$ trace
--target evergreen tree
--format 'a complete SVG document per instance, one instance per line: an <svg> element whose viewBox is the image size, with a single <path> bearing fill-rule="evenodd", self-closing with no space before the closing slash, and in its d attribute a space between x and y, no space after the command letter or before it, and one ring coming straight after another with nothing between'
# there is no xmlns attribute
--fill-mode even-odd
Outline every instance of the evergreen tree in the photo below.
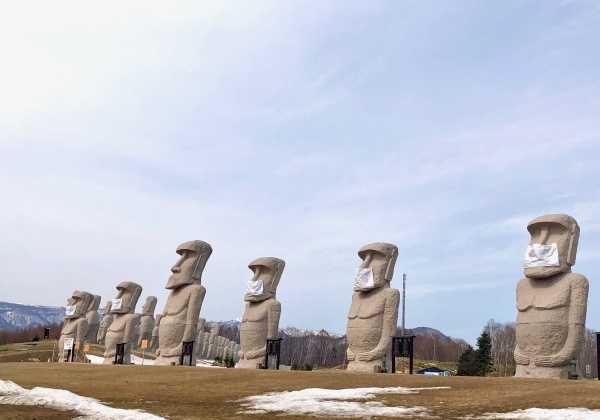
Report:
<svg viewBox="0 0 600 420"><path fill-rule="evenodd" d="M460 357L459 359L457 375L460 376L475 376L477 372L477 367L476 362L477 356L477 352L469 345Z"/></svg>
<svg viewBox="0 0 600 420"><path fill-rule="evenodd" d="M477 340L476 363L477 372L476 375L479 376L487 376L487 374L493 370L492 351L492 343L490 333L483 331Z"/></svg>

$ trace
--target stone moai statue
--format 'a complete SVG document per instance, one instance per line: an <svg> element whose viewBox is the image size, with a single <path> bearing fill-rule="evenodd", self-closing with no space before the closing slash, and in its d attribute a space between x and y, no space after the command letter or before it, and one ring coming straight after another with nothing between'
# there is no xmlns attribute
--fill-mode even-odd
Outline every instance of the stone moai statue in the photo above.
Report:
<svg viewBox="0 0 600 420"><path fill-rule="evenodd" d="M396 333L400 292L390 287L398 254L398 249L395 245L387 243L373 243L362 248L358 251L358 255L363 261L356 270L353 297L348 317L347 330L347 340L348 344L347 357L349 361L347 370L354 371L373 372L376 365L382 365L382 358L389 353L391 345L391 337Z"/></svg>
<svg viewBox="0 0 600 420"><path fill-rule="evenodd" d="M123 364L131 364L131 347L135 327L139 321L139 314L135 314L135 309L139 298L142 292L142 287L137 283L126 281L117 285L118 295L113 299L110 312L114 317L113 321L108 328L105 338L105 351L103 364L112 364L115 358L117 344L121 344L125 343L123 360Z"/></svg>
<svg viewBox="0 0 600 420"><path fill-rule="evenodd" d="M150 346L150 351L154 352L158 349L159 345L159 327L162 316L163 315L159 314L155 316L154 322L154 326L152 332Z"/></svg>
<svg viewBox="0 0 600 420"><path fill-rule="evenodd" d="M204 359L208 359L209 351L209 342L210 332L204 332L203 337L203 347L202 358Z"/></svg>
<svg viewBox="0 0 600 420"><path fill-rule="evenodd" d="M84 291L74 291L71 298L68 301L64 323L59 341L59 362L72 360L78 362L84 362L84 356L83 347L88 326L88 322L86 316L88 309L94 298L92 294ZM73 338L75 343L79 342L79 351L75 350L72 359L67 360L68 353L64 350L64 343L67 338Z"/></svg>
<svg viewBox="0 0 600 420"><path fill-rule="evenodd" d="M172 273L165 287L171 291L162 314L161 325L159 332L159 348L156 353L158 356L153 365L169 365L173 363L178 364L182 353L183 342L195 342L197 337L197 323L206 290L201 284L201 276L205 266L212 252L211 246L205 242L197 240L184 243L177 248L177 253L182 256L171 269ZM196 343L194 343L191 365L196 365Z"/></svg>
<svg viewBox="0 0 600 420"><path fill-rule="evenodd" d="M580 230L576 220L566 214L550 214L533 219L527 226L531 239L525 254L524 273L525 277L518 282L516 290L517 309L516 330L516 347L514 353L517 377L552 378L567 378L571 360L578 354L585 331L588 290L588 280L583 275L572 273L571 268L575 263Z"/></svg>
<svg viewBox="0 0 600 420"><path fill-rule="evenodd" d="M112 305L112 300L108 301L103 310L103 316L100 322L97 335L97 344L105 345L105 339L106 333L108 329L114 320L114 316L110 312Z"/></svg>
<svg viewBox="0 0 600 420"><path fill-rule="evenodd" d="M88 322L88 328L86 333L85 342L92 344L96 344L100 321L98 311L101 301L101 296L97 295L93 295L93 299L87 311L86 318Z"/></svg>
<svg viewBox="0 0 600 420"><path fill-rule="evenodd" d="M197 346L196 353L197 359L202 357L204 346L204 330L206 319L201 317L198 321L197 326L197 336L196 340Z"/></svg>
<svg viewBox="0 0 600 420"><path fill-rule="evenodd" d="M134 326L134 330L132 338L131 347L132 350L136 350L138 349L138 345L140 334L140 326L142 314L140 313L136 313L136 322Z"/></svg>
<svg viewBox="0 0 600 420"><path fill-rule="evenodd" d="M266 339L278 339L278 329L281 310L281 305L276 299L276 290L285 267L285 261L272 257L263 257L253 261L248 265L255 275L247 282L246 293L244 299L247 303L240 328L240 341L241 349L239 353L240 360L236 368L255 369L258 363L263 363L266 349Z"/></svg>
<svg viewBox="0 0 600 420"><path fill-rule="evenodd" d="M149 351L153 333L155 321L154 317L154 313L157 302L157 298L154 296L147 296L146 301L142 307L137 346L138 348L142 348L142 341L147 339L147 346L146 350Z"/></svg>
<svg viewBox="0 0 600 420"><path fill-rule="evenodd" d="M214 323L211 328L211 330L209 334L209 340L207 359L212 360L216 357L217 351L217 342L219 326L217 323Z"/></svg>
<svg viewBox="0 0 600 420"><path fill-rule="evenodd" d="M233 355L234 359L234 363L236 363L236 365L239 361L239 357L240 345L237 343L235 343L234 346Z"/></svg>

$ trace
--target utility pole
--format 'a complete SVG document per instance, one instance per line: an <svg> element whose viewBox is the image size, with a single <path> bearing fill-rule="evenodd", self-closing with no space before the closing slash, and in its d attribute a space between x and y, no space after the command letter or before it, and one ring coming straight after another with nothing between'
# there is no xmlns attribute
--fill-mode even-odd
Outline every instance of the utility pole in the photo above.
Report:
<svg viewBox="0 0 600 420"><path fill-rule="evenodd" d="M401 335L404 336L405 334L405 307L406 287L406 275L404 272L403 277L403 281L402 302L402 318L401 331Z"/></svg>

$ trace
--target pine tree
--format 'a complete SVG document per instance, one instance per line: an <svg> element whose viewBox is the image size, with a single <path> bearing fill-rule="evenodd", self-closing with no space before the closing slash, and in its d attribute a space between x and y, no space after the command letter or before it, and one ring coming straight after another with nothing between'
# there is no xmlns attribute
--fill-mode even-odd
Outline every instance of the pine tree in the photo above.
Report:
<svg viewBox="0 0 600 420"><path fill-rule="evenodd" d="M475 376L477 371L476 361L477 355L476 351L469 345L460 357L459 360L457 374L459 376Z"/></svg>
<svg viewBox="0 0 600 420"><path fill-rule="evenodd" d="M476 375L479 376L487 376L487 374L493 370L492 353L492 343L491 338L489 332L483 331L477 340L476 363L477 372Z"/></svg>

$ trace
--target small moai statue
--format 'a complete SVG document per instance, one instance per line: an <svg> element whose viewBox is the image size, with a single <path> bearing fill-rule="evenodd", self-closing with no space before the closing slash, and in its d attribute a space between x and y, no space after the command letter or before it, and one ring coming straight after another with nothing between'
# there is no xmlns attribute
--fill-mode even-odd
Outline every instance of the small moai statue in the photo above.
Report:
<svg viewBox="0 0 600 420"><path fill-rule="evenodd" d="M201 317L198 321L197 326L197 339L196 337L197 348L196 353L197 359L202 359L203 350L204 346L204 330L206 319Z"/></svg>
<svg viewBox="0 0 600 420"><path fill-rule="evenodd" d="M244 299L247 303L240 328L240 341L241 349L239 353L240 360L236 367L238 368L255 369L258 363L263 363L266 349L266 339L278 339L278 330L281 311L281 305L276 299L276 291L286 263L280 259L272 257L263 257L252 261L248 266L254 273L253 277L247 282L246 293Z"/></svg>
<svg viewBox="0 0 600 420"><path fill-rule="evenodd" d="M156 351L159 347L159 331L160 321L163 315L159 314L155 316L154 325L152 332L151 340L150 345L150 351L156 352Z"/></svg>
<svg viewBox="0 0 600 420"><path fill-rule="evenodd" d="M103 310L103 316L100 322L98 331L97 336L97 344L104 345L105 343L105 339L106 333L108 329L114 320L114 316L110 312L112 305L112 300L109 300L106 304Z"/></svg>
<svg viewBox="0 0 600 420"><path fill-rule="evenodd" d="M132 350L136 350L138 349L138 345L140 334L140 327L142 314L140 313L136 313L136 322L134 326L134 330L132 338L131 347Z"/></svg>
<svg viewBox="0 0 600 420"><path fill-rule="evenodd" d="M549 214L533 219L527 226L531 239L525 254L524 273L525 277L518 282L516 290L517 315L515 327L516 333L516 347L514 353L516 364L515 377L568 379L571 360L577 357L584 337L589 283L583 275L570 272L575 263L580 229L575 219L565 214Z"/></svg>
<svg viewBox="0 0 600 420"><path fill-rule="evenodd" d="M181 257L171 269L172 273L165 288L171 290L164 309L162 313L161 326L159 330L159 347L154 365L168 365L179 363L184 342L195 342L197 335L197 323L206 291L201 284L201 276L205 266L212 252L211 246L205 242L197 240L181 244L176 251ZM196 343L194 343L191 358L191 364L196 365Z"/></svg>
<svg viewBox="0 0 600 420"><path fill-rule="evenodd" d="M234 348L234 362L237 364L239 361L240 360L239 356L240 346L238 343L235 343Z"/></svg>
<svg viewBox="0 0 600 420"><path fill-rule="evenodd" d="M202 358L204 359L208 359L209 351L209 342L210 332L204 332L203 337L203 349Z"/></svg>
<svg viewBox="0 0 600 420"><path fill-rule="evenodd" d="M229 340L228 347L228 358L234 359L234 347L235 343L233 340Z"/></svg>
<svg viewBox="0 0 600 420"><path fill-rule="evenodd" d="M98 312L99 307L101 302L101 296L97 295L93 295L93 300L88 309L86 316L88 323L88 328L86 333L85 342L92 344L97 344L97 338L99 327L100 322L100 318Z"/></svg>
<svg viewBox="0 0 600 420"><path fill-rule="evenodd" d="M146 301L142 307L140 324L139 325L139 335L137 344L137 348L142 348L142 341L146 339L147 346L146 351L149 351L153 333L155 321L154 317L154 313L157 302L157 298L154 296L147 296Z"/></svg>
<svg viewBox="0 0 600 420"><path fill-rule="evenodd" d="M112 301L111 309L110 313L115 316L113 321L107 331L105 338L105 351L103 364L112 364L115 359L117 344L125 344L124 348L123 363L125 365L131 364L131 346L133 339L134 329L140 318L139 314L135 314L135 309L139 298L142 292L142 287L137 283L126 281L117 285L118 295Z"/></svg>
<svg viewBox="0 0 600 420"><path fill-rule="evenodd" d="M213 323L211 329L209 336L209 340L208 353L207 358L210 360L214 360L217 354L217 342L219 326L218 323Z"/></svg>
<svg viewBox="0 0 600 420"><path fill-rule="evenodd" d="M93 300L93 295L84 291L74 291L71 297L67 301L66 314L58 345L59 345L59 362L69 361L84 362L84 356L83 347L88 326L88 322L86 318L87 311ZM74 345L79 342L80 350L73 350L72 354L64 349L64 343L67 338L74 339Z"/></svg>
<svg viewBox="0 0 600 420"><path fill-rule="evenodd" d="M347 357L349 361L347 371L374 372L374 367L382 364L382 360L389 352L391 345L391 337L396 333L400 292L390 287L398 254L398 249L395 245L387 243L374 243L365 246L358 251L358 255L363 261L358 268L355 275L354 292L348 317L347 330L347 340L348 344Z"/></svg>

